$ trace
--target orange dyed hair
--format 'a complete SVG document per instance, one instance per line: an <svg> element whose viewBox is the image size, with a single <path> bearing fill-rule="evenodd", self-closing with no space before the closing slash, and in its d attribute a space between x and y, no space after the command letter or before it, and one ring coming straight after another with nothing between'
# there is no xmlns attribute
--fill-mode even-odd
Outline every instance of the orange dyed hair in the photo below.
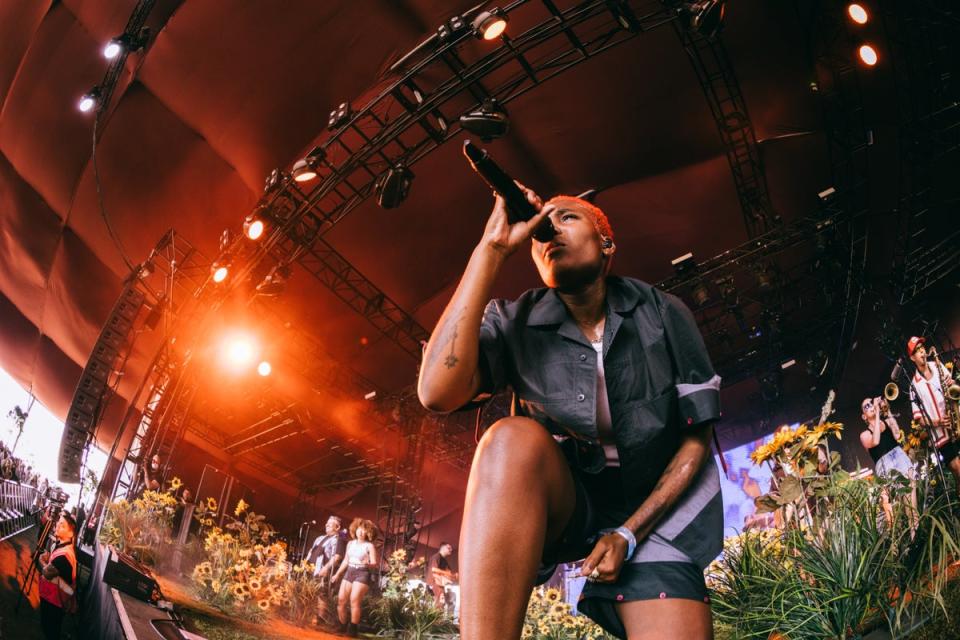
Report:
<svg viewBox="0 0 960 640"><path fill-rule="evenodd" d="M575 203L593 218L596 227L600 235L613 241L614 239L614 234L608 218L604 212L599 207L588 201L575 196L563 195L556 195L549 200L547 204L555 204L559 201L566 201Z"/></svg>

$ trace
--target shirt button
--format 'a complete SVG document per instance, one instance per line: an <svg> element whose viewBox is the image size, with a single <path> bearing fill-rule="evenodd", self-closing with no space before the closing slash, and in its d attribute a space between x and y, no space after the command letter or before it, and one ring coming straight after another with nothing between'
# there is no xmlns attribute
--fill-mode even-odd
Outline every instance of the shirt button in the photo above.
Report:
<svg viewBox="0 0 960 640"><path fill-rule="evenodd" d="M577 400L582 403L585 399L585 395L583 393L579 393L577 396Z"/></svg>
<svg viewBox="0 0 960 640"><path fill-rule="evenodd" d="M586 359L586 355L584 354L580 354L579 358L581 361L585 361Z"/></svg>

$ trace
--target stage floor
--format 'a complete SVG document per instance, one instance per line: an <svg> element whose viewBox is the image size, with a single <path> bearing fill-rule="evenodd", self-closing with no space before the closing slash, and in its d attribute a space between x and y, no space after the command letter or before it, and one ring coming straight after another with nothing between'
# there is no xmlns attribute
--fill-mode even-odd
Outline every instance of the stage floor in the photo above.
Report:
<svg viewBox="0 0 960 640"><path fill-rule="evenodd" d="M189 621L199 620L205 624L215 624L225 630L232 629L254 638L262 638L272 640L321 640L343 638L337 635L314 628L308 628L296 626L282 619L271 619L261 624L247 622L235 619L212 607L195 599L187 583L157 576L157 581L165 597L175 604L178 611ZM198 628L195 632L203 634L202 630Z"/></svg>

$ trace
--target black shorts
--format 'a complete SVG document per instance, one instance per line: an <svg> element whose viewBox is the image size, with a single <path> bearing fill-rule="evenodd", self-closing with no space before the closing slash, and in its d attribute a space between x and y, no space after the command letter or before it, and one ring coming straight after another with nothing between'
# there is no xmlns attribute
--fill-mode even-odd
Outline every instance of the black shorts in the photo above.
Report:
<svg viewBox="0 0 960 640"><path fill-rule="evenodd" d="M370 586L372 582L371 572L369 568L365 567L360 567L348 566L344 576L343 581L347 582L364 584Z"/></svg>
<svg viewBox="0 0 960 640"><path fill-rule="evenodd" d="M944 464L948 464L960 454L960 445L954 441L950 441L940 448L938 450Z"/></svg>
<svg viewBox="0 0 960 640"><path fill-rule="evenodd" d="M671 598L692 599L710 604L702 569L691 560L678 557L668 557L662 560L624 563L616 583L587 582L581 595L578 610L591 618L607 631L619 638L626 638L626 631L616 612L616 604L624 602ZM545 547L537 582L546 582L559 562L571 562L585 558L593 548L600 530L621 526L636 510L625 501L619 467L608 467L596 475L573 471L577 503L561 538Z"/></svg>

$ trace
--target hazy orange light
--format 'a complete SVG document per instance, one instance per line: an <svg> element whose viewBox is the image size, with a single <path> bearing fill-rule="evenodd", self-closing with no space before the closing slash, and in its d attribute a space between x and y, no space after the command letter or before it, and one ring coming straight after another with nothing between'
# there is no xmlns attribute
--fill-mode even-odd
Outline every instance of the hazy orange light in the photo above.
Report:
<svg viewBox="0 0 960 640"><path fill-rule="evenodd" d="M213 273L212 278L214 282L219 283L225 280L228 274L228 268L225 266L220 266L215 269Z"/></svg>
<svg viewBox="0 0 960 640"><path fill-rule="evenodd" d="M869 19L869 15L865 8L861 5L856 3L852 3L848 6L847 11L849 16L856 24L866 24Z"/></svg>
<svg viewBox="0 0 960 640"><path fill-rule="evenodd" d="M868 66L874 66L878 60L878 55L875 49L871 45L865 44L858 49L859 56L862 62Z"/></svg>
<svg viewBox="0 0 960 640"><path fill-rule="evenodd" d="M264 377L269 376L272 371L272 365L267 361L263 361L258 364L257 371L259 375Z"/></svg>
<svg viewBox="0 0 960 640"><path fill-rule="evenodd" d="M251 336L241 333L235 333L226 336L221 344L221 353L226 364L237 370L241 370L247 368L256 358L259 351L259 347L257 343Z"/></svg>

